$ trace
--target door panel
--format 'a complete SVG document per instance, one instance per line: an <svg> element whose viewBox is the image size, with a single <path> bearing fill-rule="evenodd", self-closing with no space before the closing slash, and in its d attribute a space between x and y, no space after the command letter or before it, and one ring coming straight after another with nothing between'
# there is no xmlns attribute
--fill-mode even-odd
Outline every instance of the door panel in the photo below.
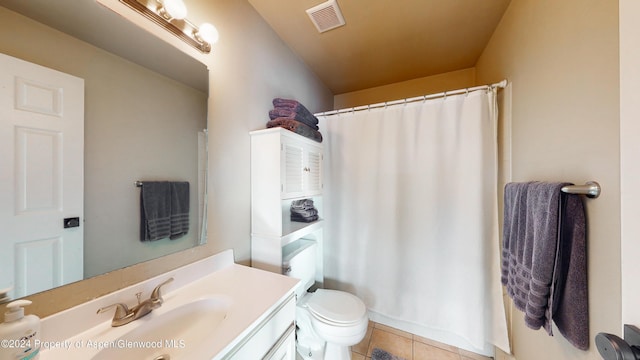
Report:
<svg viewBox="0 0 640 360"><path fill-rule="evenodd" d="M50 289L52 284L62 284L62 254L61 250L62 244L60 238L51 238L18 243L15 247L16 270L15 277L15 290L16 294L31 294ZM37 267L32 265L37 263Z"/></svg>
<svg viewBox="0 0 640 360"><path fill-rule="evenodd" d="M15 173L14 177L16 189L15 205L17 214L21 214L39 211L52 211L56 212L61 210L62 186L62 134L58 131L43 130L15 127Z"/></svg>
<svg viewBox="0 0 640 360"><path fill-rule="evenodd" d="M0 276L0 288L13 287L9 295L14 298L83 279L83 202L84 182L83 178L84 124L84 81L73 76L5 55L0 53L0 227L3 233L0 239L0 263L4 264ZM81 217L80 227L64 229L62 220L67 217Z"/></svg>

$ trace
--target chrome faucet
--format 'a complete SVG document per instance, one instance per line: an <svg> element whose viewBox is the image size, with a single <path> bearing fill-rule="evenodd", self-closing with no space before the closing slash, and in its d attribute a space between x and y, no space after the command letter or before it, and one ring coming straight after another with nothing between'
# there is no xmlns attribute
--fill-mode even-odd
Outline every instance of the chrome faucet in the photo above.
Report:
<svg viewBox="0 0 640 360"><path fill-rule="evenodd" d="M98 314L106 311L114 307L116 308L112 322L112 326L115 327L121 326L127 324L148 314L153 310L158 308L162 305L163 301L161 294L161 287L173 281L173 278L170 278L165 281L154 288L149 299L142 301L140 299L142 293L137 293L138 304L129 310L126 304L121 303L117 303L98 309Z"/></svg>

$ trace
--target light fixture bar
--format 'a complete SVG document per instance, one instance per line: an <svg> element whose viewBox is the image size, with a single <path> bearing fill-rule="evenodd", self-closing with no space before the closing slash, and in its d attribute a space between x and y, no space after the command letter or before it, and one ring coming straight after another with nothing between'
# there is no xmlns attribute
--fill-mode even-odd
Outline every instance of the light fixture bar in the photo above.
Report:
<svg viewBox="0 0 640 360"><path fill-rule="evenodd" d="M158 12L157 2L153 0L149 2L144 0L120 0L120 1L158 25L165 29L189 45L206 54L210 53L211 49L211 45L209 43L197 40L196 35L199 31L198 27L193 24L186 19L178 20L168 20L160 14Z"/></svg>

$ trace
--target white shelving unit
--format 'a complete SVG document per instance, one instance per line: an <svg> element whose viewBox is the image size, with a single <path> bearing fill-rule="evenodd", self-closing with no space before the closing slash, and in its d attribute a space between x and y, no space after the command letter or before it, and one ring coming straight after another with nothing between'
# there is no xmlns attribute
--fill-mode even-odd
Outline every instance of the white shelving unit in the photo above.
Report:
<svg viewBox="0 0 640 360"><path fill-rule="evenodd" d="M323 157L321 144L282 128L271 128L251 132L251 186L252 266L272 272L282 273L283 247L299 239L315 240L318 244L317 273L316 282L323 283L322 238L323 221L322 216L322 167ZM290 207L292 200L311 198L319 213L319 220L309 223L290 221Z"/></svg>

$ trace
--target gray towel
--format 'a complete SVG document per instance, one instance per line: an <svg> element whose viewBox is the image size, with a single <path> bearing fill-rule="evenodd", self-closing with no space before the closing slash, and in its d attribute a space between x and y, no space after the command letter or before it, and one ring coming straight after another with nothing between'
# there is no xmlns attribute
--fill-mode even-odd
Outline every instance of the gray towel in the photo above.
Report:
<svg viewBox="0 0 640 360"><path fill-rule="evenodd" d="M553 319L561 334L576 347L583 350L587 350L589 346L589 329L587 259L586 230L586 222L585 211L582 197L574 195L565 195L562 212L561 241L559 248L557 269L556 298L555 304L557 308L553 313Z"/></svg>
<svg viewBox="0 0 640 360"><path fill-rule="evenodd" d="M525 324L531 328L538 329L543 326L548 334L552 335L552 319L556 323L561 333L575 346L581 349L588 349L588 303L586 295L586 251L584 211L581 196L563 194L560 189L569 183L555 183L529 182L506 184L504 198L504 216L502 262L502 280L517 309L525 312Z"/></svg>
<svg viewBox="0 0 640 360"><path fill-rule="evenodd" d="M313 140L317 142L322 142L323 138L320 132L310 127L305 124L294 119L284 118L276 118L276 119L268 121L266 125L268 129L269 128L277 127L281 127L288 130Z"/></svg>
<svg viewBox="0 0 640 360"><path fill-rule="evenodd" d="M171 211L170 220L171 226L170 235L170 239L175 239L185 235L189 229L189 212L190 208L189 203L189 182L170 182L171 192Z"/></svg>
<svg viewBox="0 0 640 360"><path fill-rule="evenodd" d="M274 111L270 112L270 118L273 119L280 117L293 118L304 123L313 129L318 130L317 125L319 121L306 107L296 100L290 99L276 98L271 102L274 106Z"/></svg>
<svg viewBox="0 0 640 360"><path fill-rule="evenodd" d="M142 183L140 194L140 218L141 222L140 229L140 241L152 241L171 236L171 190L170 183L166 181L154 182L156 181L146 181Z"/></svg>
<svg viewBox="0 0 640 360"><path fill-rule="evenodd" d="M187 234L189 227L189 182L152 181L143 181L140 192L140 241L153 241L165 238L175 239Z"/></svg>

